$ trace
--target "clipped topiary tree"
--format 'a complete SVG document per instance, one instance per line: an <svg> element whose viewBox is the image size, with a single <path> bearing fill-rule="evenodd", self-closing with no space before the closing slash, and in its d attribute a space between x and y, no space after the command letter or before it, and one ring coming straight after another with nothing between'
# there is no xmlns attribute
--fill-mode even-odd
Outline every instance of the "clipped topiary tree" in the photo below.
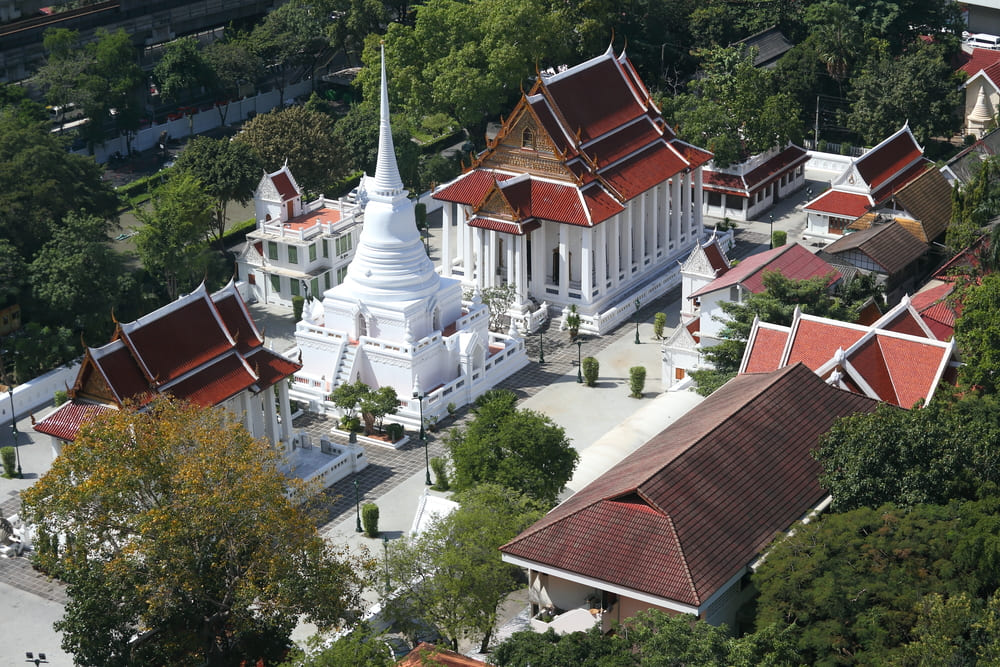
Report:
<svg viewBox="0 0 1000 667"><path fill-rule="evenodd" d="M68 398L68 394L66 390L56 390L54 393L54 405L59 406L67 402Z"/></svg>
<svg viewBox="0 0 1000 667"><path fill-rule="evenodd" d="M13 446L5 446L0 451L0 459L1 457L4 470L4 476L8 478L13 478L16 472L15 453Z"/></svg>
<svg viewBox="0 0 1000 667"><path fill-rule="evenodd" d="M597 359L589 355L582 360L582 371L586 385L590 387L595 386L599 375L599 363Z"/></svg>
<svg viewBox="0 0 1000 667"><path fill-rule="evenodd" d="M666 314L662 312L657 312L654 316L653 328L654 330L654 335L657 340L662 340L666 321Z"/></svg>
<svg viewBox="0 0 1000 667"><path fill-rule="evenodd" d="M630 383L630 396L634 398L642 398L646 374L646 368L643 366L634 366L629 369Z"/></svg>
<svg viewBox="0 0 1000 667"><path fill-rule="evenodd" d="M450 482L448 476L447 463L445 459L441 457L435 457L430 459L430 466L434 473L435 479L435 483L431 488L439 491L446 491L450 489Z"/></svg>
<svg viewBox="0 0 1000 667"><path fill-rule="evenodd" d="M294 320L297 322L301 320L304 307L305 300L303 296L300 295L292 297L292 301Z"/></svg>
<svg viewBox="0 0 1000 667"><path fill-rule="evenodd" d="M369 537L373 538L378 537L379 533L378 523L379 521L379 507L373 503L367 503L361 508L362 516L362 521L365 534Z"/></svg>
<svg viewBox="0 0 1000 667"><path fill-rule="evenodd" d="M782 230L777 230L772 232L771 239L773 248L781 247L785 245L787 241L787 232Z"/></svg>

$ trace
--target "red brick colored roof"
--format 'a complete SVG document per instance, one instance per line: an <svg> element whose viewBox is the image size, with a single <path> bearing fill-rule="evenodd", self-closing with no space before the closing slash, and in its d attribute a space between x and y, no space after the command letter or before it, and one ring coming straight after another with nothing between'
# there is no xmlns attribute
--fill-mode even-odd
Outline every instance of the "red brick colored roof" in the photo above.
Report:
<svg viewBox="0 0 1000 667"><path fill-rule="evenodd" d="M639 153L599 171L600 176L606 180L612 187L626 199L632 199L681 171L686 167L686 163L680 155L664 143L656 143L648 146Z"/></svg>
<svg viewBox="0 0 1000 667"><path fill-rule="evenodd" d="M477 667L489 664L425 642L421 642L408 654L396 664L400 667Z"/></svg>
<svg viewBox="0 0 1000 667"><path fill-rule="evenodd" d="M633 81L623 75L617 59L611 57L590 60L548 80L544 77L539 78L538 83L546 91L565 121L565 126L574 134L578 131L583 142L596 139L634 119L645 114L648 100L640 98L641 92L635 89Z"/></svg>
<svg viewBox="0 0 1000 667"><path fill-rule="evenodd" d="M805 150L797 146L791 145L742 176L723 172L718 172L706 169L703 174L703 183L706 189L722 191L739 196L747 197L776 180L780 179L782 175L794 169L808 161L808 155Z"/></svg>
<svg viewBox="0 0 1000 667"><path fill-rule="evenodd" d="M865 329L830 320L821 320L807 318L799 321L798 326L794 328L792 341L786 364L802 363L814 371L829 361L838 348L847 350L865 335Z"/></svg>
<svg viewBox="0 0 1000 667"><path fill-rule="evenodd" d="M81 426L102 414L114 409L107 406L94 404L69 402L65 403L43 420L34 425L34 430L62 440L70 441L74 439Z"/></svg>
<svg viewBox="0 0 1000 667"><path fill-rule="evenodd" d="M894 317L887 321L884 319L879 324L879 328L888 331L921 337L926 337L926 333L914 315L914 311L918 312L915 305L913 309L906 309L901 311ZM912 299L910 304L913 305Z"/></svg>
<svg viewBox="0 0 1000 667"><path fill-rule="evenodd" d="M780 327L776 325L762 324L756 331L755 335L747 342L747 349L745 353L748 359L744 373L769 372L780 367L780 362L789 334L789 329L785 327Z"/></svg>
<svg viewBox="0 0 1000 667"><path fill-rule="evenodd" d="M595 481L568 499L501 549L504 554L698 608L752 560L773 538L816 505L826 494L818 484L819 465L809 453L837 417L874 410L877 402L829 386L800 364L769 374L739 375Z"/></svg>
<svg viewBox="0 0 1000 667"><path fill-rule="evenodd" d="M500 182L513 178L514 174L485 169L477 169L468 172L458 177L450 183L441 187L433 194L433 198L473 206L479 205L496 182Z"/></svg>
<svg viewBox="0 0 1000 667"><path fill-rule="evenodd" d="M753 293L764 292L763 275L765 271L780 271L787 279L800 280L820 276L830 276L829 285L841 279L841 274L832 266L799 244L793 243L750 256L722 275L688 296L692 298L738 284Z"/></svg>
<svg viewBox="0 0 1000 667"><path fill-rule="evenodd" d="M1000 80L1000 51L985 49L974 48L971 54L962 53L962 63L958 69L963 72L969 77L976 75L981 70L993 84L995 88Z"/></svg>
<svg viewBox="0 0 1000 667"><path fill-rule="evenodd" d="M955 321L960 310L960 304L953 305L948 298L954 290L954 284L950 282L944 282L938 286L918 292L911 299L911 304L920 314L921 318L939 340L948 340L953 337Z"/></svg>
<svg viewBox="0 0 1000 667"><path fill-rule="evenodd" d="M898 193L911 183L922 176L927 173L929 167L934 166L928 159L923 158L877 188L872 187L872 196L876 203L881 203Z"/></svg>
<svg viewBox="0 0 1000 667"><path fill-rule="evenodd" d="M178 382L163 388L162 392L204 407L216 405L235 395L254 384L255 377L246 364L242 356L234 351L217 360L211 365L189 374Z"/></svg>
<svg viewBox="0 0 1000 667"><path fill-rule="evenodd" d="M860 175L873 191L891 179L915 161L922 159L922 151L909 129L905 128L894 137L874 149L855 161L855 165Z"/></svg>
<svg viewBox="0 0 1000 667"><path fill-rule="evenodd" d="M729 263L719 246L717 241L713 241L702 246L706 256L712 269L718 273L729 270Z"/></svg>
<svg viewBox="0 0 1000 667"><path fill-rule="evenodd" d="M844 192L837 190L830 190L804 205L804 210L827 213L842 217L853 219L863 215L873 203L872 199L866 195Z"/></svg>
<svg viewBox="0 0 1000 667"><path fill-rule="evenodd" d="M254 323L245 303L235 291L221 291L213 295L213 301L231 338L236 341L240 353L245 354L251 350L263 345L263 336Z"/></svg>
<svg viewBox="0 0 1000 667"><path fill-rule="evenodd" d="M271 176L271 178L282 200L286 201L299 195L286 172L283 170Z"/></svg>

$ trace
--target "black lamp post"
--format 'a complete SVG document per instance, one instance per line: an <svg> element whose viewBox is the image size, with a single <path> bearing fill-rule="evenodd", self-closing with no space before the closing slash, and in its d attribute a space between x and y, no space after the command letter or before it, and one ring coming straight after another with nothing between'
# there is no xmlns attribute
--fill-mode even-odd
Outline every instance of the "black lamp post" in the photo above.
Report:
<svg viewBox="0 0 1000 667"><path fill-rule="evenodd" d="M356 532L362 532L363 528L362 527L360 515L360 505L359 484L357 478L355 478L354 483L356 499Z"/></svg>
<svg viewBox="0 0 1000 667"><path fill-rule="evenodd" d="M773 214L769 214L769 248L773 249Z"/></svg>
<svg viewBox="0 0 1000 667"><path fill-rule="evenodd" d="M578 347L578 372L577 383L583 383L582 368L582 341L577 339L576 343Z"/></svg>
<svg viewBox="0 0 1000 667"><path fill-rule="evenodd" d="M423 444L425 452L425 484L429 486L432 484L431 478L429 472L429 461L428 446L424 424L424 419L423 415L422 404L424 397L422 393L414 391L413 396L418 402L419 408L420 424L419 437Z"/></svg>
<svg viewBox="0 0 1000 667"><path fill-rule="evenodd" d="M8 386L8 391L11 409L11 428L13 445L16 456L16 461L18 478L23 478L22 469L19 458L18 433L16 422L16 415L14 407L13 394L13 387Z"/></svg>
<svg viewBox="0 0 1000 667"><path fill-rule="evenodd" d="M545 362L544 355L543 334L542 330L539 330L539 364L544 364Z"/></svg>
<svg viewBox="0 0 1000 667"><path fill-rule="evenodd" d="M385 590L386 598L388 598L390 589L389 564L388 561L388 544L389 540L388 536L384 535L383 536L384 555L385 567Z"/></svg>
<svg viewBox="0 0 1000 667"><path fill-rule="evenodd" d="M634 303L635 307L635 321L636 327L634 344L640 344L639 329L639 312L641 305L640 299L636 299Z"/></svg>

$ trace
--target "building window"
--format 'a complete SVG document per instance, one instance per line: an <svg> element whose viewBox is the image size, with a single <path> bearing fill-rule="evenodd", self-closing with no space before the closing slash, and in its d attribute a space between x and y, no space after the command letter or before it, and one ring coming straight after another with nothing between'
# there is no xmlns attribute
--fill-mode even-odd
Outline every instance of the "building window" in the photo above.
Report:
<svg viewBox="0 0 1000 667"><path fill-rule="evenodd" d="M318 297L320 292L319 285L319 278L313 278L310 282L311 288L311 292L313 297Z"/></svg>
<svg viewBox="0 0 1000 667"><path fill-rule="evenodd" d="M534 135L533 131L529 128L525 128L522 132L521 143L522 148L530 149L534 149Z"/></svg>
<svg viewBox="0 0 1000 667"><path fill-rule="evenodd" d="M722 207L722 197L721 193L710 191L708 193L708 205L711 207Z"/></svg>
<svg viewBox="0 0 1000 667"><path fill-rule="evenodd" d="M290 279L290 289L292 297L300 296L300 288L299 281L293 278L294 279Z"/></svg>
<svg viewBox="0 0 1000 667"><path fill-rule="evenodd" d="M328 240L323 238L322 243L322 254L324 258L328 258L329 256Z"/></svg>
<svg viewBox="0 0 1000 667"><path fill-rule="evenodd" d="M846 227L851 224L852 220L848 218L830 216L829 219L829 233L834 234L842 235Z"/></svg>
<svg viewBox="0 0 1000 667"><path fill-rule="evenodd" d="M288 260L290 264L298 264L298 258L297 247L293 246L288 246Z"/></svg>
<svg viewBox="0 0 1000 667"><path fill-rule="evenodd" d="M317 248L315 243L310 245L308 250L309 256L309 261L312 262L316 261L317 257Z"/></svg>
<svg viewBox="0 0 1000 667"><path fill-rule="evenodd" d="M351 235L347 234L336 239L336 251L338 255L343 255L348 253L352 248L352 239Z"/></svg>
<svg viewBox="0 0 1000 667"><path fill-rule="evenodd" d="M278 260L278 247L277 243L272 241L268 241L267 244L268 260Z"/></svg>
<svg viewBox="0 0 1000 667"><path fill-rule="evenodd" d="M247 277L248 279L248 283L251 285L256 285L255 275L253 272L249 273Z"/></svg>
<svg viewBox="0 0 1000 667"><path fill-rule="evenodd" d="M675 368L675 380L683 380L685 377L685 369L681 368Z"/></svg>
<svg viewBox="0 0 1000 667"><path fill-rule="evenodd" d="M274 293L279 293L281 292L280 276L271 273L270 277L271 287Z"/></svg>
<svg viewBox="0 0 1000 667"><path fill-rule="evenodd" d="M739 285L734 285L730 287L729 301L733 303L739 303L740 296L739 289Z"/></svg>
<svg viewBox="0 0 1000 667"><path fill-rule="evenodd" d="M342 284L346 276L348 267L344 266L337 269L337 285Z"/></svg>
<svg viewBox="0 0 1000 667"><path fill-rule="evenodd" d="M324 273L324 277L325 289L330 289L331 285L331 274L328 270L328 272Z"/></svg>

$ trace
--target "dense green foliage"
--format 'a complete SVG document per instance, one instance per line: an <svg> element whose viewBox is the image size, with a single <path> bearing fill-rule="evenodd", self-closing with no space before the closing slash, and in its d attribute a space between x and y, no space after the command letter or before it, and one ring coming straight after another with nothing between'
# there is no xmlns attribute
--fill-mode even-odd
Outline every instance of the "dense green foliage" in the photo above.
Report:
<svg viewBox="0 0 1000 667"><path fill-rule="evenodd" d="M78 664L108 667L139 665L236 665L242 660L274 662L284 654L299 613L326 628L354 618L360 601L358 576L368 565L352 560L318 536L313 520L292 497L306 493L304 484L279 472L280 455L263 440L256 440L224 410L199 408L160 398L141 412L131 408L113 412L83 426L74 443L67 444L48 472L22 495L24 516L48 535L66 535L67 546L38 565L59 575L68 583L66 613L57 625L65 648Z"/></svg>
<svg viewBox="0 0 1000 667"><path fill-rule="evenodd" d="M479 397L472 408L473 417L464 428L454 428L443 438L450 453L454 470L453 488L461 491L483 483L495 483L519 491L551 507L575 470L579 455L571 446L562 427L556 425L549 417L531 410L520 410L515 407L517 395L507 390L491 390Z"/></svg>
<svg viewBox="0 0 1000 667"><path fill-rule="evenodd" d="M1000 556L1000 499L990 498L973 502L954 501L946 505L919 505L905 511L889 505L824 516L805 525L796 525L794 534L778 539L754 577L759 590L758 625L787 624L805 663L819 665L850 664L905 664L906 642L922 635L928 643L941 628L940 620L928 615L942 601L965 595L980 607L1000 586L996 564ZM967 664L971 663L930 661L912 664ZM984 638L995 647L996 636ZM957 617L946 621L960 623Z"/></svg>
<svg viewBox="0 0 1000 667"><path fill-rule="evenodd" d="M1000 273L991 273L980 278L979 284L970 285L961 293L962 312L955 325L955 339L964 364L959 368L959 380L963 386L988 394L996 394L1000 388Z"/></svg>
<svg viewBox="0 0 1000 667"><path fill-rule="evenodd" d="M292 653L280 667L391 667L395 664L389 647L366 623L362 623L348 634L338 639L325 648L317 650L305 651L293 649Z"/></svg>
<svg viewBox="0 0 1000 667"><path fill-rule="evenodd" d="M642 366L634 366L629 368L629 380L630 396L634 398L641 398L643 395L643 391L645 383L646 373L646 368Z"/></svg>
<svg viewBox="0 0 1000 667"><path fill-rule="evenodd" d="M405 588L387 601L387 615L403 628L421 621L439 629L454 648L462 637L481 639L482 652L488 647L497 618L498 608L507 594L521 587L519 567L502 563L499 548L543 515L545 506L521 493L495 484L481 484L454 496L461 506L453 512L436 520L426 531L413 538L394 541L389 547L389 565L392 582Z"/></svg>

